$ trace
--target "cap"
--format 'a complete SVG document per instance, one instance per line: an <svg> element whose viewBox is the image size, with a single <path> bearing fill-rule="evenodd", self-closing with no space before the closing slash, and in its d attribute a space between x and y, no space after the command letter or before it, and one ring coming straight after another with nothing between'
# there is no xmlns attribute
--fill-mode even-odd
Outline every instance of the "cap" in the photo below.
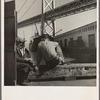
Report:
<svg viewBox="0 0 100 100"><path fill-rule="evenodd" d="M20 39L22 38L18 37L16 39L16 44L19 45L20 43L24 43L25 41L25 39Z"/></svg>

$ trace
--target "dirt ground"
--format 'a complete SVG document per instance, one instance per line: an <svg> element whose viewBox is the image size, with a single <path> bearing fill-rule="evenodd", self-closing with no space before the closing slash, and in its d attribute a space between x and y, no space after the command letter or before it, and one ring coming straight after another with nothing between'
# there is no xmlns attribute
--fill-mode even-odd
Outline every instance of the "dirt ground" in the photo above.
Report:
<svg viewBox="0 0 100 100"><path fill-rule="evenodd" d="M86 79L88 80L84 79L86 80L80 80L66 81L51 81L37 82L32 82L26 83L23 85L30 86L96 86L96 79Z"/></svg>

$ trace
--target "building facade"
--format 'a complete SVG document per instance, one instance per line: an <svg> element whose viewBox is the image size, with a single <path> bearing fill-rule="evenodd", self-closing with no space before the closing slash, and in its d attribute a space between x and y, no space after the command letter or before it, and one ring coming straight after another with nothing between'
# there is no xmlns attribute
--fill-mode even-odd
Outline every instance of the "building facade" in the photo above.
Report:
<svg viewBox="0 0 100 100"><path fill-rule="evenodd" d="M78 28L64 33L59 35L55 36L55 41L59 42L60 46L63 47L85 47L89 48L87 47L94 48L96 47L96 43L97 29L97 22L94 22L89 24Z"/></svg>

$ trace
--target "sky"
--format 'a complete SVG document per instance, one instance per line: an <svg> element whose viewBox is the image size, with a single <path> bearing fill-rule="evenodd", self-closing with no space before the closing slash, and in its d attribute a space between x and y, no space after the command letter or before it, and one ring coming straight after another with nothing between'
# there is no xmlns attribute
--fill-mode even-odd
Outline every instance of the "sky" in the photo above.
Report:
<svg viewBox="0 0 100 100"><path fill-rule="evenodd" d="M71 30L85 25L93 22L97 20L97 9L93 9L93 10L86 11L78 14L76 14L69 16L58 19L54 22L57 24L55 24L56 28L56 32L60 30L61 29L63 30L57 34L61 34L63 33ZM39 14L41 14L41 6L42 0L36 0L36 2L34 4L26 14L22 17L22 16L32 4L35 0L26 0L28 1L24 0L15 0L16 10L18 12L17 17L17 21L20 22L24 20L28 19ZM29 25L29 26L18 29L18 35L23 38L23 37L26 38L27 41L29 42L30 37L35 34L36 29L34 25ZM55 7L58 7L72 1L75 1L73 0L55 0ZM40 24L37 24L38 30L40 34ZM23 5L25 1L26 1L26 3L24 7L22 8L20 12L19 11L22 6ZM5 0L7 1L9 0Z"/></svg>
<svg viewBox="0 0 100 100"><path fill-rule="evenodd" d="M17 17L19 21L18 22L24 21L23 20L30 18L39 14L41 14L42 11L41 12L42 0L36 0L36 1L35 0L15 0L16 10L18 13ZM55 8L61 6L62 5L75 0L55 0ZM32 4L35 1L35 3L33 4L33 6L30 8L30 10L24 15L24 17L21 18L22 15L26 12L26 11ZM20 9L22 6L25 3L24 7L20 10ZM13 0L5 0L7 3L8 1L13 1ZM47 0L47 1L50 1L50 0ZM25 3L25 1L27 2ZM19 12L19 10L21 11ZM20 19L21 18L21 19ZM19 19L20 19L20 20Z"/></svg>
<svg viewBox="0 0 100 100"><path fill-rule="evenodd" d="M39 14L41 14L42 10L41 12L42 4L42 0L35 0L37 1L33 0L27 0L26 4L25 5L22 10L18 13L18 18L19 22L26 19L30 18ZM72 0L55 0L55 8L69 2L74 1ZM16 4L16 10L19 11L19 10L26 0L15 0ZM20 20L19 20L23 14L25 11L26 13L26 10L30 7L28 6L32 6L30 5L35 1L34 5L33 5L27 13L28 14L24 14L26 15ZM49 1L51 0L46 0Z"/></svg>

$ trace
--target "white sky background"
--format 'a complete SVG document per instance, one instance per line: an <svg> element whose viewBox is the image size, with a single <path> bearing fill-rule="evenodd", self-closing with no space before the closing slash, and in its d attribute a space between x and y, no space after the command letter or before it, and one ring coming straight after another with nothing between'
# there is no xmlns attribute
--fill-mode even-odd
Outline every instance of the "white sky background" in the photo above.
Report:
<svg viewBox="0 0 100 100"><path fill-rule="evenodd" d="M59 31L61 28L62 30L59 34L63 33L68 31L82 26L88 24L97 20L97 14L96 10L98 9L95 9L87 11L81 13L69 16L62 18L56 20L56 31ZM26 14L21 18L21 17L26 11L34 1L35 0L27 0L26 4L25 5L22 9L18 14L17 18L19 21L19 22L27 19L37 15L41 13L41 4L42 6L41 2L42 3L41 1L43 0L36 0L36 2L34 4ZM24 36L28 42L30 38L33 35L36 30L34 25L29 25L31 26L20 28L18 31L18 35L23 38ZM75 0L55 0L55 7L57 7L69 2L73 1ZM19 10L23 4L26 0L15 0L16 4L16 11L20 11ZM40 25L37 25L39 33L40 33ZM5 0L7 1L9 0Z"/></svg>

